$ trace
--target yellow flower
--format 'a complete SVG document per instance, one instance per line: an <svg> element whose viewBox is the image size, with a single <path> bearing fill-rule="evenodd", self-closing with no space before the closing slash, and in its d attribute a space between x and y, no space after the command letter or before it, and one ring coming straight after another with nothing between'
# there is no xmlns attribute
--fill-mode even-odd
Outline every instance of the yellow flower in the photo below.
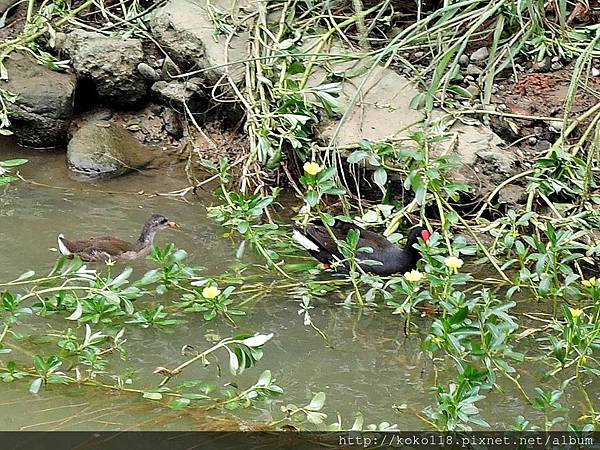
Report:
<svg viewBox="0 0 600 450"><path fill-rule="evenodd" d="M213 299L220 295L221 291L215 286L208 286L203 289L202 294L205 298L209 299Z"/></svg>
<svg viewBox="0 0 600 450"><path fill-rule="evenodd" d="M582 355L580 359L581 363L581 364L586 365L587 363L587 357L584 355Z"/></svg>
<svg viewBox="0 0 600 450"><path fill-rule="evenodd" d="M591 277L591 278L582 280L582 285L589 288L589 287L593 287L596 286L597 281L595 277Z"/></svg>
<svg viewBox="0 0 600 450"><path fill-rule="evenodd" d="M413 271L407 272L403 275L405 279L410 282L418 282L422 280L424 276L420 271L416 270L411 270Z"/></svg>
<svg viewBox="0 0 600 450"><path fill-rule="evenodd" d="M315 162L306 162L303 167L304 171L309 174L314 176L315 175L316 175L323 170L322 166Z"/></svg>
<svg viewBox="0 0 600 450"><path fill-rule="evenodd" d="M459 269L463 266L464 262L462 259L453 256L449 256L444 259L444 264L448 267L452 269Z"/></svg>
<svg viewBox="0 0 600 450"><path fill-rule="evenodd" d="M569 307L569 311L570 311L573 318L577 318L583 314L583 310L582 309L574 308Z"/></svg>

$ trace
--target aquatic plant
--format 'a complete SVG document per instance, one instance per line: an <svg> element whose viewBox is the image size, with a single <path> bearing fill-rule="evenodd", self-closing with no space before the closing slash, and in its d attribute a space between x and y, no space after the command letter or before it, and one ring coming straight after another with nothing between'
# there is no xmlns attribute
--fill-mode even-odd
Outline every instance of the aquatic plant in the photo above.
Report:
<svg viewBox="0 0 600 450"><path fill-rule="evenodd" d="M14 159L10 160L0 161L0 186L5 185L18 180L19 178L11 174L11 168L19 166L25 164L29 161L25 159Z"/></svg>

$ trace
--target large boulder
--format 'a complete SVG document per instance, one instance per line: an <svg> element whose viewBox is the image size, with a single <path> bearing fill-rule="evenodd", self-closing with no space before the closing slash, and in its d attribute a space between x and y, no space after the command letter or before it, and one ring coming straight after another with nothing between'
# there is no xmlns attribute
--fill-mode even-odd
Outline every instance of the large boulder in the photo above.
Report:
<svg viewBox="0 0 600 450"><path fill-rule="evenodd" d="M30 57L19 53L13 52L5 62L9 77L8 82L1 82L0 87L17 96L15 102L7 104L9 115L13 130L19 143L26 146L46 148L59 146L65 143L68 129L73 110L73 102L76 83L75 77L71 74L54 71L45 66L40 65Z"/></svg>
<svg viewBox="0 0 600 450"><path fill-rule="evenodd" d="M324 120L318 127L319 138L326 144L332 143L340 147L355 147L363 138L372 141L406 138L423 126L425 114L411 107L413 100L421 91L408 79L390 68L379 66L371 67L361 61L357 63L330 63L336 73L355 74L344 79L341 83L340 101L347 110L343 121L336 119ZM451 170L448 175L456 181L468 183L478 191L473 194L480 196L488 194L500 183L520 170L518 158L512 149L506 149L503 140L488 127L481 125L466 125L455 121L453 117L440 110L434 110L431 117L446 123L454 138L432 150L434 155L453 153L460 163L459 167ZM318 69L310 79L310 86L316 86L329 82L325 71ZM335 47L330 53L340 54L339 47ZM407 138L403 145L410 145Z"/></svg>
<svg viewBox="0 0 600 450"><path fill-rule="evenodd" d="M149 22L154 37L180 67L184 70L196 68L201 69L211 68L200 75L213 85L220 80L224 74L228 73L235 83L242 81L244 74L244 63L229 64L236 61L243 61L247 59L247 46L249 34L243 31L233 36L228 45L226 34L216 35L213 22L208 8L212 7L218 10L231 12L235 15L240 8L249 6L251 2L247 0L212 0L209 7L206 0L168 0L165 5L157 10Z"/></svg>
<svg viewBox="0 0 600 450"><path fill-rule="evenodd" d="M143 167L153 159L149 150L145 148L123 128L110 122L90 120L80 127L73 135L68 145L67 154L67 160L69 168L73 173L81 178L112 178L126 173L132 170Z"/></svg>
<svg viewBox="0 0 600 450"><path fill-rule="evenodd" d="M130 39L118 37L106 36L98 33L79 30L75 30L57 40L57 47L65 51L70 56L73 68L78 77L92 81L99 97L113 103L124 105L137 103L147 95L147 82L138 70L138 66L144 62L144 54L142 48L142 42L138 39Z"/></svg>

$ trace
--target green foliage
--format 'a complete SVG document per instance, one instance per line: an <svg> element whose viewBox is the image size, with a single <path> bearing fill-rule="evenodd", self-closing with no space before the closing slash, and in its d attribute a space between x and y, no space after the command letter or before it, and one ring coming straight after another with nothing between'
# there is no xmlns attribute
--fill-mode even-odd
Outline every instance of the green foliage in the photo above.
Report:
<svg viewBox="0 0 600 450"><path fill-rule="evenodd" d="M0 161L0 186L5 185L18 180L19 179L11 174L11 168L19 166L24 164L29 161L25 159L14 159L12 160ZM8 122L3 120L0 112L0 134L7 134L1 132L10 125ZM0 101L2 98L2 90L0 90Z"/></svg>
<svg viewBox="0 0 600 450"><path fill-rule="evenodd" d="M474 404L486 397L479 394L480 387L472 384L468 378L462 377L460 383L450 383L447 389L439 385L435 388L437 404L435 408L430 407L424 410L425 415L429 418L438 430L443 431L471 431L473 425L480 427L489 428L489 424L479 416L479 408Z"/></svg>
<svg viewBox="0 0 600 450"><path fill-rule="evenodd" d="M204 294L204 290L199 290L198 287L207 286L211 281L207 279L194 281L191 283L195 288L190 292L183 294L180 301L177 305L186 312L199 313L203 315L204 320L211 320L220 315L224 316L232 320L231 316L238 316L245 315L245 311L238 309L234 307L234 299L231 297L235 290L235 286L229 286L213 298L208 297Z"/></svg>

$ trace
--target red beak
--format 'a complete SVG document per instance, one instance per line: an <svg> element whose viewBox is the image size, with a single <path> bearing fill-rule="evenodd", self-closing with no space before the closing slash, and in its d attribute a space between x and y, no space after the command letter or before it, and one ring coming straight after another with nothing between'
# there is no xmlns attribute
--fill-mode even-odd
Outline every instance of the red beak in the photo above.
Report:
<svg viewBox="0 0 600 450"><path fill-rule="evenodd" d="M421 236L424 242L427 244L431 236L430 232L428 230L424 230L421 232Z"/></svg>
<svg viewBox="0 0 600 450"><path fill-rule="evenodd" d="M180 228L178 224L176 222L172 221L171 221L167 223L168 227L175 229Z"/></svg>

